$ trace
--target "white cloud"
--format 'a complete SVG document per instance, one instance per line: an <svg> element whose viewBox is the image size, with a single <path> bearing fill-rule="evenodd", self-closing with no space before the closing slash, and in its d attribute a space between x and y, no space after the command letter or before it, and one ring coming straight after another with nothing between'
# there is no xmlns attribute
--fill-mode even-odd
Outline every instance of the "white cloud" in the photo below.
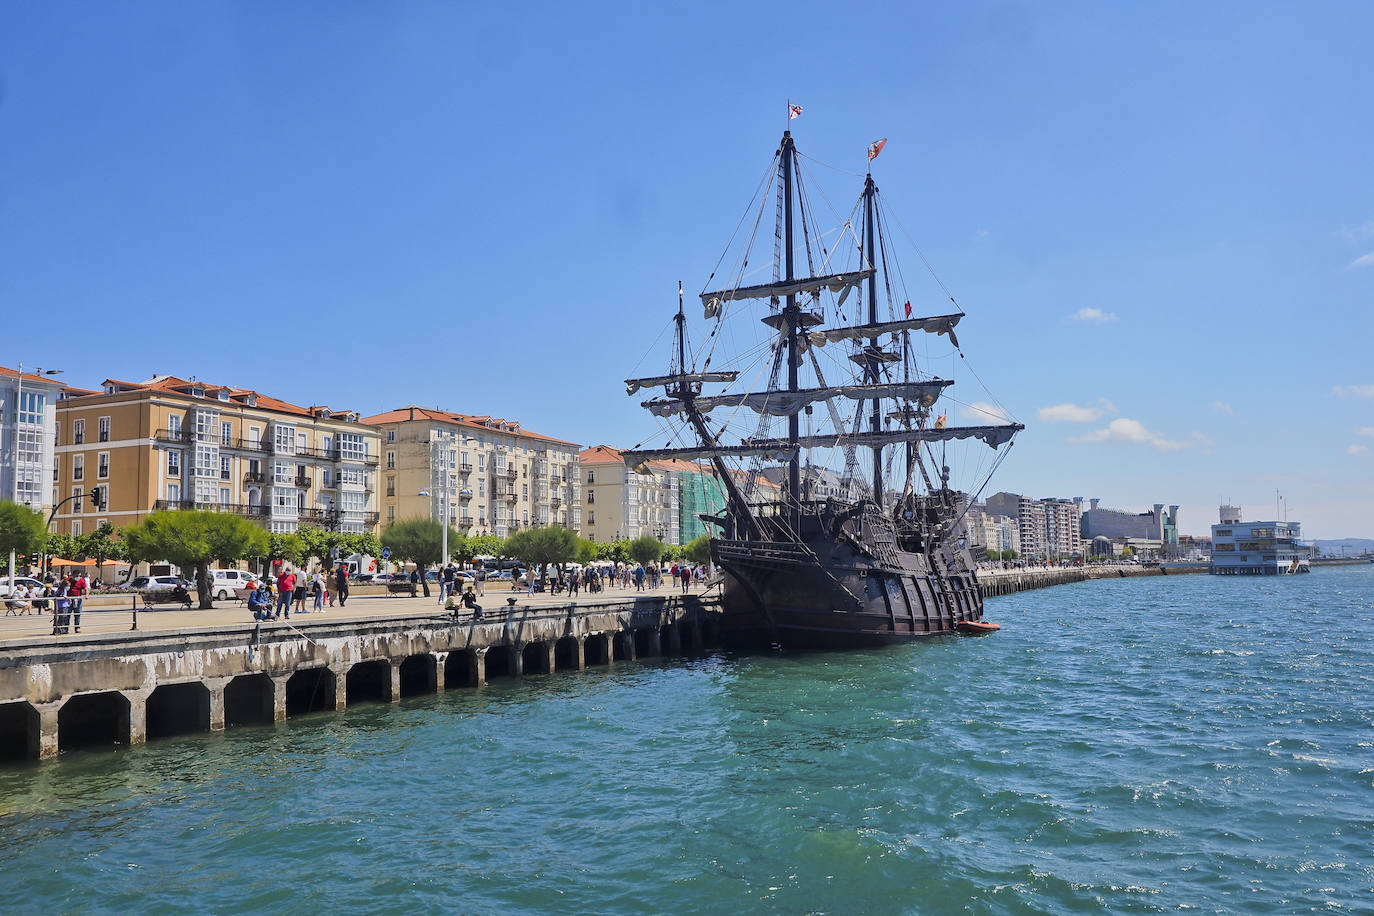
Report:
<svg viewBox="0 0 1374 916"><path fill-rule="evenodd" d="M1004 409L995 405L985 402L975 402L964 407L963 412L968 423L975 425L1000 424L1014 422Z"/></svg>
<svg viewBox="0 0 1374 916"><path fill-rule="evenodd" d="M1353 444L1348 446L1346 450L1347 454L1354 455L1363 454L1369 451L1368 446L1360 444Z"/></svg>
<svg viewBox="0 0 1374 916"><path fill-rule="evenodd" d="M1190 440L1171 440L1147 429L1140 421L1122 417L1113 420L1105 427L1077 437L1071 437L1068 441L1078 443L1118 443L1147 445L1162 451L1172 451L1200 446L1205 447L1211 444L1204 435L1197 434Z"/></svg>
<svg viewBox="0 0 1374 916"><path fill-rule="evenodd" d="M1374 252L1369 252L1355 259L1349 266L1353 268L1374 267Z"/></svg>
<svg viewBox="0 0 1374 916"><path fill-rule="evenodd" d="M1359 384L1361 385L1334 386L1332 390L1333 395L1340 397L1345 397L1347 396L1374 399L1374 384Z"/></svg>
<svg viewBox="0 0 1374 916"><path fill-rule="evenodd" d="M1228 414L1229 415L1234 413L1232 406L1228 403L1220 400L1217 400L1212 403L1212 408L1215 412Z"/></svg>
<svg viewBox="0 0 1374 916"><path fill-rule="evenodd" d="M1117 320L1118 316L1114 313L1104 311L1100 309L1091 307L1085 307L1068 317L1072 320L1074 320L1098 323L1105 323Z"/></svg>
<svg viewBox="0 0 1374 916"><path fill-rule="evenodd" d="M1040 408L1037 412L1038 419L1048 422L1071 422L1078 423L1095 421L1105 414L1104 408L1079 406L1071 403L1065 403Z"/></svg>
<svg viewBox="0 0 1374 916"><path fill-rule="evenodd" d="M1356 430L1356 434L1363 437L1374 438L1374 427L1361 427Z"/></svg>

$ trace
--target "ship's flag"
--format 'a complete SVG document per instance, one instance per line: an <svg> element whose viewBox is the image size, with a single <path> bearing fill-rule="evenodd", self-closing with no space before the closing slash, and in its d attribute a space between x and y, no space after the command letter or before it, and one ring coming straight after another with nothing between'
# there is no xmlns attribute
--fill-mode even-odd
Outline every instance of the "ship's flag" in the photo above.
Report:
<svg viewBox="0 0 1374 916"><path fill-rule="evenodd" d="M789 120L795 119L801 116L803 110L802 106L798 105L789 104Z"/></svg>
<svg viewBox="0 0 1374 916"><path fill-rule="evenodd" d="M934 429L942 429L946 427L947 418L945 414L941 413L937 418Z"/></svg>
<svg viewBox="0 0 1374 916"><path fill-rule="evenodd" d="M912 312L912 308L911 304L908 300L905 304L905 317L910 319Z"/></svg>
<svg viewBox="0 0 1374 916"><path fill-rule="evenodd" d="M868 160L871 161L877 157L881 152L888 138L882 138L871 143L868 149Z"/></svg>

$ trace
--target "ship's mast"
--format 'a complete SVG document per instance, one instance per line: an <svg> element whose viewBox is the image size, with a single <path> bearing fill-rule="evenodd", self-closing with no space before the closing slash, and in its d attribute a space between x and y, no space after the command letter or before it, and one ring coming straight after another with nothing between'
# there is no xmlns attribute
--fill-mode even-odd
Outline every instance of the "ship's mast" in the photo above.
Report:
<svg viewBox="0 0 1374 916"><path fill-rule="evenodd" d="M783 241L785 281L794 281L793 220L793 186L794 144L790 131L784 131L781 155L783 171L784 205ZM799 414L794 412L788 418L788 442L794 447L788 465L788 486L792 512L792 530L799 535L801 508L800 449L795 448L800 435ZM798 391L799 350L797 338L800 322L800 310L797 305L795 293L788 293L783 314L787 329L788 391Z"/></svg>
<svg viewBox="0 0 1374 916"><path fill-rule="evenodd" d="M866 229L867 267L876 268L868 280L868 323L877 324L876 239L874 224L874 194L876 189L870 172L866 176L864 195ZM880 509L883 502L882 472L881 467L882 446L874 446L873 451L873 499ZM875 434L881 431L881 399L875 397L872 401L872 409L870 427ZM871 352L866 362L865 382L878 383L878 362ZM869 338L870 351L877 351L878 337Z"/></svg>

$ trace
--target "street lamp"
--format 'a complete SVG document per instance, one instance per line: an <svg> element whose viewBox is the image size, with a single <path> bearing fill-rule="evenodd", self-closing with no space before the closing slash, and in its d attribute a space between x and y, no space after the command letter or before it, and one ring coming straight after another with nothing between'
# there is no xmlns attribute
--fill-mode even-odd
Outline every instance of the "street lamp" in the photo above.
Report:
<svg viewBox="0 0 1374 916"><path fill-rule="evenodd" d="M21 419L23 411L22 393L23 383L23 365L21 361L16 372L17 389L14 408L14 418L12 499L14 503L19 503L19 471L21 454L20 441ZM11 593L14 587L16 558L15 550L11 550L9 556L9 586ZM54 376L62 373L61 369L44 370L38 367L33 374L37 376Z"/></svg>

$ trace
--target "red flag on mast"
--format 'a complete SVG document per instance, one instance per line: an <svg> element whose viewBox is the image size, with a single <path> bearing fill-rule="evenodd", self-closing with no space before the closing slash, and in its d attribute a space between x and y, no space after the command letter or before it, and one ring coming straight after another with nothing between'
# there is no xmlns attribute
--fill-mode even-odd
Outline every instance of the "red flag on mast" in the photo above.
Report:
<svg viewBox="0 0 1374 916"><path fill-rule="evenodd" d="M868 151L868 160L871 161L877 157L881 152L888 138L882 138L870 144Z"/></svg>
<svg viewBox="0 0 1374 916"><path fill-rule="evenodd" d="M911 304L908 300L905 304L905 317L910 319L912 312L912 308Z"/></svg>
<svg viewBox="0 0 1374 916"><path fill-rule="evenodd" d="M789 104L789 120L795 119L801 116L803 110L802 106Z"/></svg>

